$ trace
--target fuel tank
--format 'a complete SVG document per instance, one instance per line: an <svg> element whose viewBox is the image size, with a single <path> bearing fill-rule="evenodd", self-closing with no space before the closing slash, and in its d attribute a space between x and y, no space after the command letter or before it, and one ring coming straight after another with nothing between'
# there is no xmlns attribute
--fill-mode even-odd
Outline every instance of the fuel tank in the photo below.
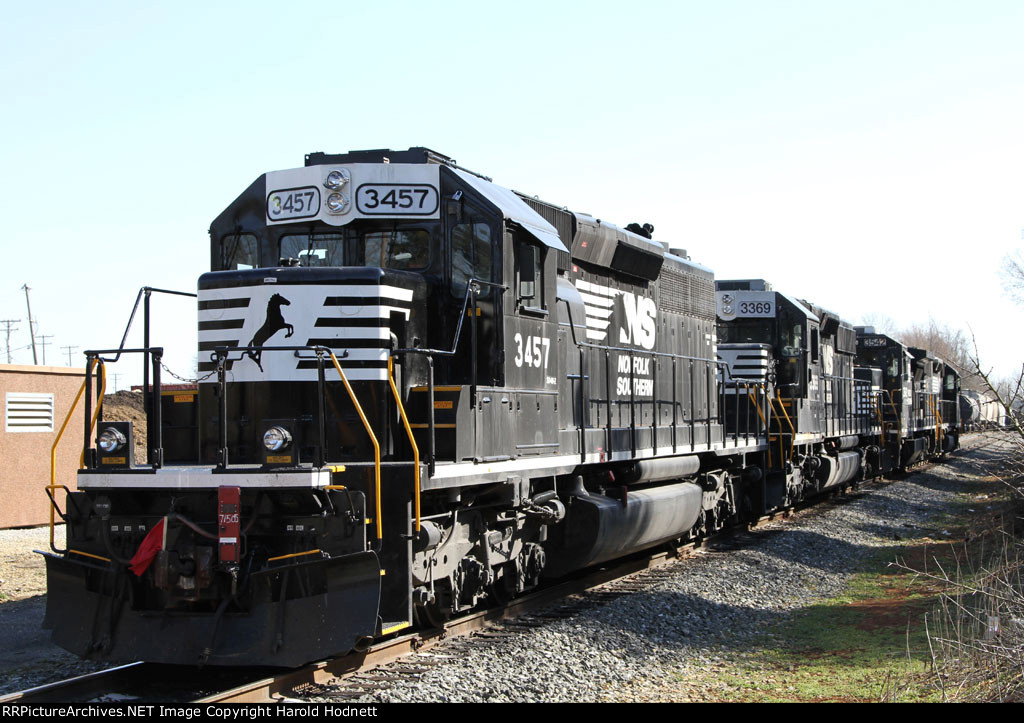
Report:
<svg viewBox="0 0 1024 723"><path fill-rule="evenodd" d="M546 546L548 561L544 571L545 576L556 577L570 571L624 556L684 536L698 520L702 505L702 489L697 483L684 482L676 484L625 492L621 500L600 494L576 493L569 500L566 520L556 527L558 537L553 536Z"/></svg>
<svg viewBox="0 0 1024 723"><path fill-rule="evenodd" d="M825 470L823 489L829 488L855 480L861 469L861 455L857 452L841 452L835 457L823 456L822 459Z"/></svg>

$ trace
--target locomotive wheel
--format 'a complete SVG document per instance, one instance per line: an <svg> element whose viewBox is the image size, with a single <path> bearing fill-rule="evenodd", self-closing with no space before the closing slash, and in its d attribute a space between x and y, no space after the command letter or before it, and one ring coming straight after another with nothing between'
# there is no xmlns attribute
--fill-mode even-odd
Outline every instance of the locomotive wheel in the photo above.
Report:
<svg viewBox="0 0 1024 723"><path fill-rule="evenodd" d="M418 627L426 629L442 629L444 625L451 617L450 610L441 608L436 602L422 606L418 605L414 607L414 614Z"/></svg>
<svg viewBox="0 0 1024 723"><path fill-rule="evenodd" d="M498 605L506 605L518 594L516 589L518 574L514 563L507 563L494 569L494 578L488 589L490 598Z"/></svg>
<svg viewBox="0 0 1024 723"><path fill-rule="evenodd" d="M441 629L452 616L452 606L453 595L448 578L435 582L434 597L430 602L414 604L414 615L420 627Z"/></svg>

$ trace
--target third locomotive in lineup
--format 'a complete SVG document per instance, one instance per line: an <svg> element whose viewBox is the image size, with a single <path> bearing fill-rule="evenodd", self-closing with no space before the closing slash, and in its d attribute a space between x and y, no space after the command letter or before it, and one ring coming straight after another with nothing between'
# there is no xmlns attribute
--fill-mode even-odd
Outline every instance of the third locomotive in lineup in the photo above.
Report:
<svg viewBox="0 0 1024 723"><path fill-rule="evenodd" d="M663 544L685 542L956 449L961 428L959 373L947 361L867 328L855 328L824 307L758 280L719 280L679 248L654 241L650 224L621 227L507 189L427 148L308 155L304 167L262 174L211 223L210 271L198 279L199 384L192 390L163 390L159 347L117 351L137 354L151 372L147 462L135 461L131 423L103 421L100 408L87 407L83 465L75 490L50 485L55 511L67 520L67 540L47 554L47 622L57 643L82 657L186 664L294 666L351 650L417 625L431 625L478 606L510 599L553 578ZM116 350L88 352L87 404Z"/></svg>

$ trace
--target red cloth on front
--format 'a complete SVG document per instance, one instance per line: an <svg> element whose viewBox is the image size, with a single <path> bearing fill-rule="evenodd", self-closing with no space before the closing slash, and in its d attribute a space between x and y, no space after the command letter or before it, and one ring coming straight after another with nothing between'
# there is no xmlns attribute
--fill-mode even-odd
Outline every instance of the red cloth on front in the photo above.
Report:
<svg viewBox="0 0 1024 723"><path fill-rule="evenodd" d="M130 562L129 569L137 576L141 576L148 568L156 556L164 548L164 533L166 526L166 516L151 529L142 542Z"/></svg>

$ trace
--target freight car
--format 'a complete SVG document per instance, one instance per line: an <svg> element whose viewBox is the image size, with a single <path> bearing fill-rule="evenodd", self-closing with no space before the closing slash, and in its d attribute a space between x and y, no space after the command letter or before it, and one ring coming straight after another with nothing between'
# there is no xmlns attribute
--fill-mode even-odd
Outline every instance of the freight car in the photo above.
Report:
<svg viewBox="0 0 1024 723"><path fill-rule="evenodd" d="M983 393L972 390L963 390L960 401L962 424L967 430L988 429L1004 427L1009 424L1005 410L993 393L987 392Z"/></svg>
<svg viewBox="0 0 1024 723"><path fill-rule="evenodd" d="M292 666L348 650L418 624L429 625L489 601L504 601L549 579L658 545L699 538L721 528L956 448L958 377L943 361L848 324L821 307L775 292L763 281L720 282L681 250L652 241L650 224L616 225L508 190L427 148L308 155L304 167L263 174L211 223L210 270L198 279L199 382L197 395L163 396L191 412L162 415L159 348L89 352L85 390L101 384L108 361L124 353L139 353L153 373L147 463L132 459L134 429L87 407L82 471L57 512L68 521L66 545L46 554L49 591L46 621L57 643L83 657L191 664Z"/></svg>

